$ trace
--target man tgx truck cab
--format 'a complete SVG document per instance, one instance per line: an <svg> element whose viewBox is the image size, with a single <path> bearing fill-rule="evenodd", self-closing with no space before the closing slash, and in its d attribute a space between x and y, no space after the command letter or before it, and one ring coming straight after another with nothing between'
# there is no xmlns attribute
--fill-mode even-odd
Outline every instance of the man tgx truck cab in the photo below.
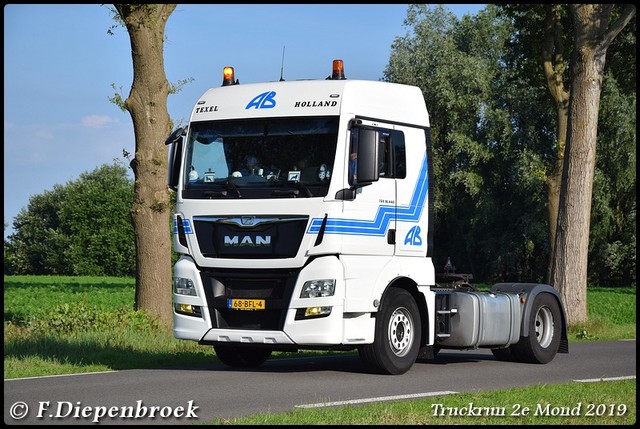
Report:
<svg viewBox="0 0 640 429"><path fill-rule="evenodd" d="M568 352L565 317L559 294L549 285L521 283L495 285L490 293L437 285L433 261L433 174L429 116L420 88L387 82L347 80L342 60L334 60L332 75L320 80L280 81L239 85L232 67L225 67L222 86L207 90L196 102L187 128L179 128L166 140L170 147L169 185L177 193L174 220L174 249L180 256L173 269L174 337L213 346L222 363L237 367L259 366L275 351L356 349L370 371L397 375L409 370L419 355L432 358L439 349L491 348L499 358L546 363L558 352Z"/></svg>

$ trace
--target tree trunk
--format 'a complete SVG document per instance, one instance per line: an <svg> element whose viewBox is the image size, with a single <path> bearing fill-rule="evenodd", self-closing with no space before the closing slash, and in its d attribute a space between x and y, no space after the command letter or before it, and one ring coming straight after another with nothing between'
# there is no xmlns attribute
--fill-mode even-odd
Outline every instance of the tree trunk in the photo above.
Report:
<svg viewBox="0 0 640 429"><path fill-rule="evenodd" d="M564 162L554 260L552 267L552 281L562 296L570 325L587 323L587 263L593 178L595 169L597 129L600 97L607 48L613 39L622 29L635 13L635 7L625 9L625 13L609 29L609 22L613 5L571 5L570 6L576 36L576 41L572 62L573 79L570 98L568 136Z"/></svg>
<svg viewBox="0 0 640 429"><path fill-rule="evenodd" d="M598 67L593 60L593 53L585 49L580 49L578 63L582 63L574 75L569 122L570 134L567 144L564 165L563 181L560 193L560 200L555 249L555 256L553 260L553 283L561 293L570 323L587 323L586 286L587 276L587 260L590 222L592 187L595 168L595 153L597 122L601 79L598 78Z"/></svg>
<svg viewBox="0 0 640 429"><path fill-rule="evenodd" d="M570 92L564 86L565 74L565 68L564 49L562 39L564 32L561 21L561 5L547 5L544 26L545 39L542 56L543 69L549 91L556 105L557 119L556 158L551 175L547 177L547 208L549 236L549 260L547 270L547 275L550 282L555 249L555 243L563 165L566 143Z"/></svg>
<svg viewBox="0 0 640 429"><path fill-rule="evenodd" d="M134 199L132 215L136 241L136 260L137 264L135 308L147 310L167 326L171 326L172 320L171 294L172 288L171 256L172 244L170 230L170 202L167 181L168 153L164 142L171 129L171 121L167 108L167 100L170 89L164 70L163 53L164 32L167 20L176 6L168 4L145 4L141 5L115 5L129 33L131 43L133 64L133 84L129 95L124 104L132 117L136 143L135 156L131 163L135 176Z"/></svg>

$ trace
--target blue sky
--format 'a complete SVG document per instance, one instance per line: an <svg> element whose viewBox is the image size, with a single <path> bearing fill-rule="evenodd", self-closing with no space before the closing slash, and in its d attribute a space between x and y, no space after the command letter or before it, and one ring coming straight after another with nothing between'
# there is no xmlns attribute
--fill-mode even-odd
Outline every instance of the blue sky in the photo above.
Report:
<svg viewBox="0 0 640 429"><path fill-rule="evenodd" d="M107 31L115 23L108 5L92 4L73 5L23 4L4 5L4 219L7 224L5 238L12 233L14 217L28 205L30 197L52 190L55 184L63 185L100 166L122 158L123 149L134 154L135 144L131 117L108 100L114 95L113 84L126 98L132 82L132 64L129 38L125 28L117 27L110 36ZM279 5L236 4L179 4L167 22L164 58L167 78L172 83L192 79L179 93L168 96L169 113L176 123L185 123L196 100L208 88L221 85L223 66L232 65L241 84L280 79L284 47L284 79L289 80L315 78L323 79L330 74L332 59L344 59L346 78L377 80L382 78L394 38L406 35L406 4L359 5L347 4ZM457 4L447 6L455 15L475 14L485 6L481 4Z"/></svg>

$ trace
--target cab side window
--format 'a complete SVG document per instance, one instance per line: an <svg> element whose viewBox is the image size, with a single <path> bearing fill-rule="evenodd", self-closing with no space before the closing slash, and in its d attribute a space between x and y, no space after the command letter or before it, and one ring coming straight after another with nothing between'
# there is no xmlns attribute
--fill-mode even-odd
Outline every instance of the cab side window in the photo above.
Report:
<svg viewBox="0 0 640 429"><path fill-rule="evenodd" d="M399 131L393 131L392 134L391 148L394 168L394 178L406 178L406 154L405 141L404 134Z"/></svg>
<svg viewBox="0 0 640 429"><path fill-rule="evenodd" d="M379 160L379 174L380 178L406 178L406 155L404 133L394 130L380 130L379 135L378 160Z"/></svg>

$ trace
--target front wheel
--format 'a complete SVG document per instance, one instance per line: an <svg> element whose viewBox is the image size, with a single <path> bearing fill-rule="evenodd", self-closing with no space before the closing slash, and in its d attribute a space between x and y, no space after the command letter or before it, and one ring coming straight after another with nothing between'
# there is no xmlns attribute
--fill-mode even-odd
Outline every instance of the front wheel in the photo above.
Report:
<svg viewBox="0 0 640 429"><path fill-rule="evenodd" d="M374 343L362 346L358 349L361 360L370 371L378 373L396 375L406 373L415 362L419 352L421 335L421 323L419 310L413 296L407 291L403 289L393 289L385 298L376 318Z"/></svg>
<svg viewBox="0 0 640 429"><path fill-rule="evenodd" d="M221 362L231 367L248 368L257 367L264 363L270 356L273 351L269 348L250 346L243 346L224 344L216 344L213 346L217 356Z"/></svg>
<svg viewBox="0 0 640 429"><path fill-rule="evenodd" d="M551 294L545 293L541 293L536 296L533 305L529 322L528 320L529 335L520 339L518 343L511 346L510 350L519 361L524 362L544 364L550 362L555 356L558 350L560 342L562 323L560 308L558 301Z"/></svg>

